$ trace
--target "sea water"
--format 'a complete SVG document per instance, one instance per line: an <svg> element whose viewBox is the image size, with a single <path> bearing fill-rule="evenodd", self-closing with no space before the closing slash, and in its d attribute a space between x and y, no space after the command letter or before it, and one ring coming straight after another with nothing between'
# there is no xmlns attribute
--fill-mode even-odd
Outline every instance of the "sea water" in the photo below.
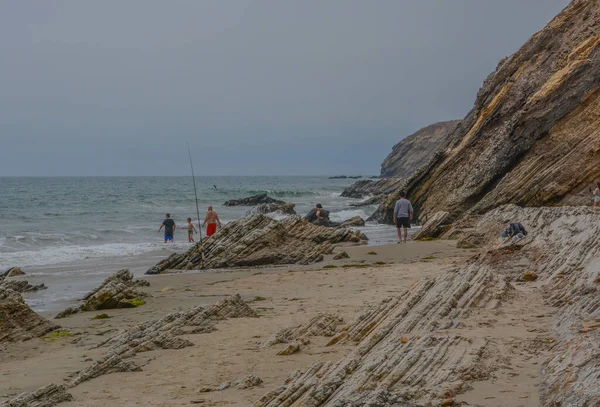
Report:
<svg viewBox="0 0 600 407"><path fill-rule="evenodd" d="M0 271L9 267L18 266L23 268L58 265L70 266L86 259L129 257L164 249L162 233L157 232L166 212L182 227L190 216L196 223L196 210L192 177L78 177L0 178ZM375 210L375 206L353 208L349 204L360 200L340 197L341 191L355 181L350 179L329 179L325 177L290 176L286 177L232 176L226 177L197 177L198 200L202 217L208 205L212 205L224 223L243 217L250 208L242 206L227 207L222 204L228 200L263 193L277 199L296 204L295 211L303 216L318 202L329 210L332 221L341 221L357 215L366 218ZM395 241L395 230L389 226L371 223L360 229L370 238L370 244L385 244ZM188 247L187 236L182 229L176 232L174 245L168 247L180 251Z"/></svg>

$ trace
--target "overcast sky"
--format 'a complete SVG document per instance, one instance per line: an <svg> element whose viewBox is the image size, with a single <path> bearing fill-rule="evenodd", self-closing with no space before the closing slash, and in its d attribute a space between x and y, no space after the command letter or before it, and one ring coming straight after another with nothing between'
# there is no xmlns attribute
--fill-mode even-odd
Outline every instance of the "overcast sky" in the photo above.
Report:
<svg viewBox="0 0 600 407"><path fill-rule="evenodd" d="M182 175L188 173L186 141L191 145L199 175L378 174L381 162L395 143L425 125L438 121L462 118L473 105L478 88L500 59L511 54L567 5L568 0L462 0L200 1L103 0L2 1L0 11L0 176L25 175Z"/></svg>

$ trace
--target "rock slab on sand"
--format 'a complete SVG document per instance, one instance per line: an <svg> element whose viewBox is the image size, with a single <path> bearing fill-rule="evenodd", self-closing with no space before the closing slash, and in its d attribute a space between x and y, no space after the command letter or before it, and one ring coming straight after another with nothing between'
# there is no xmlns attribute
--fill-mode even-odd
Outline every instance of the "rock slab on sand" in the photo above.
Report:
<svg viewBox="0 0 600 407"><path fill-rule="evenodd" d="M21 341L39 337L60 327L42 317L33 311L25 302L19 293L13 290L0 286L0 343Z"/></svg>
<svg viewBox="0 0 600 407"><path fill-rule="evenodd" d="M331 253L337 243L360 243L365 237L360 231L343 228L333 228L311 224L297 216L291 216L279 222L260 213L230 223L204 242L204 269L286 264L309 264L323 259L323 255ZM198 244L184 253L171 255L146 272L146 274L158 274L170 269L180 269L187 270L202 268L202 247Z"/></svg>

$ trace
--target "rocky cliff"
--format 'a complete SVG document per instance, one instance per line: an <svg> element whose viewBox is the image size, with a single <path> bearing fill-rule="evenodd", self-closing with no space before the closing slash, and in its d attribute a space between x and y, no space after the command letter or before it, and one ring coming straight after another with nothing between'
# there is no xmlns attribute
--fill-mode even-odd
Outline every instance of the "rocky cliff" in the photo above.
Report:
<svg viewBox="0 0 600 407"><path fill-rule="evenodd" d="M446 148L437 154L406 183L407 192L423 217L442 210L450 212L452 219L466 213L481 213L506 203L512 203L524 206L539 206L581 203L591 182L600 178L600 54L600 1L575 0L544 28L533 36L513 55L500 61L496 71L489 75L478 93L474 107L451 134ZM389 221L393 195L379 209L373 218L382 221Z"/></svg>
<svg viewBox="0 0 600 407"><path fill-rule="evenodd" d="M381 166L381 177L401 177L405 178L409 176L419 168L430 160L436 150L444 146L448 140L448 136L452 133L460 121L446 121L432 124L419 130L401 141L394 146L391 153L386 157Z"/></svg>

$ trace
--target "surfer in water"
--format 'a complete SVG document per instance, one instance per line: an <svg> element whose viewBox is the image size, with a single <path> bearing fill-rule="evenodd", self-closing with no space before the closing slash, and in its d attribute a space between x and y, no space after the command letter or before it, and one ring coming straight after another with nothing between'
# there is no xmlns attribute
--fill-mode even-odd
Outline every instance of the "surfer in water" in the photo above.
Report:
<svg viewBox="0 0 600 407"><path fill-rule="evenodd" d="M204 222L202 226L203 228L206 224L206 236L209 237L213 235L217 230L217 223L219 228L222 227L217 213L214 211L212 206L209 206Z"/></svg>

